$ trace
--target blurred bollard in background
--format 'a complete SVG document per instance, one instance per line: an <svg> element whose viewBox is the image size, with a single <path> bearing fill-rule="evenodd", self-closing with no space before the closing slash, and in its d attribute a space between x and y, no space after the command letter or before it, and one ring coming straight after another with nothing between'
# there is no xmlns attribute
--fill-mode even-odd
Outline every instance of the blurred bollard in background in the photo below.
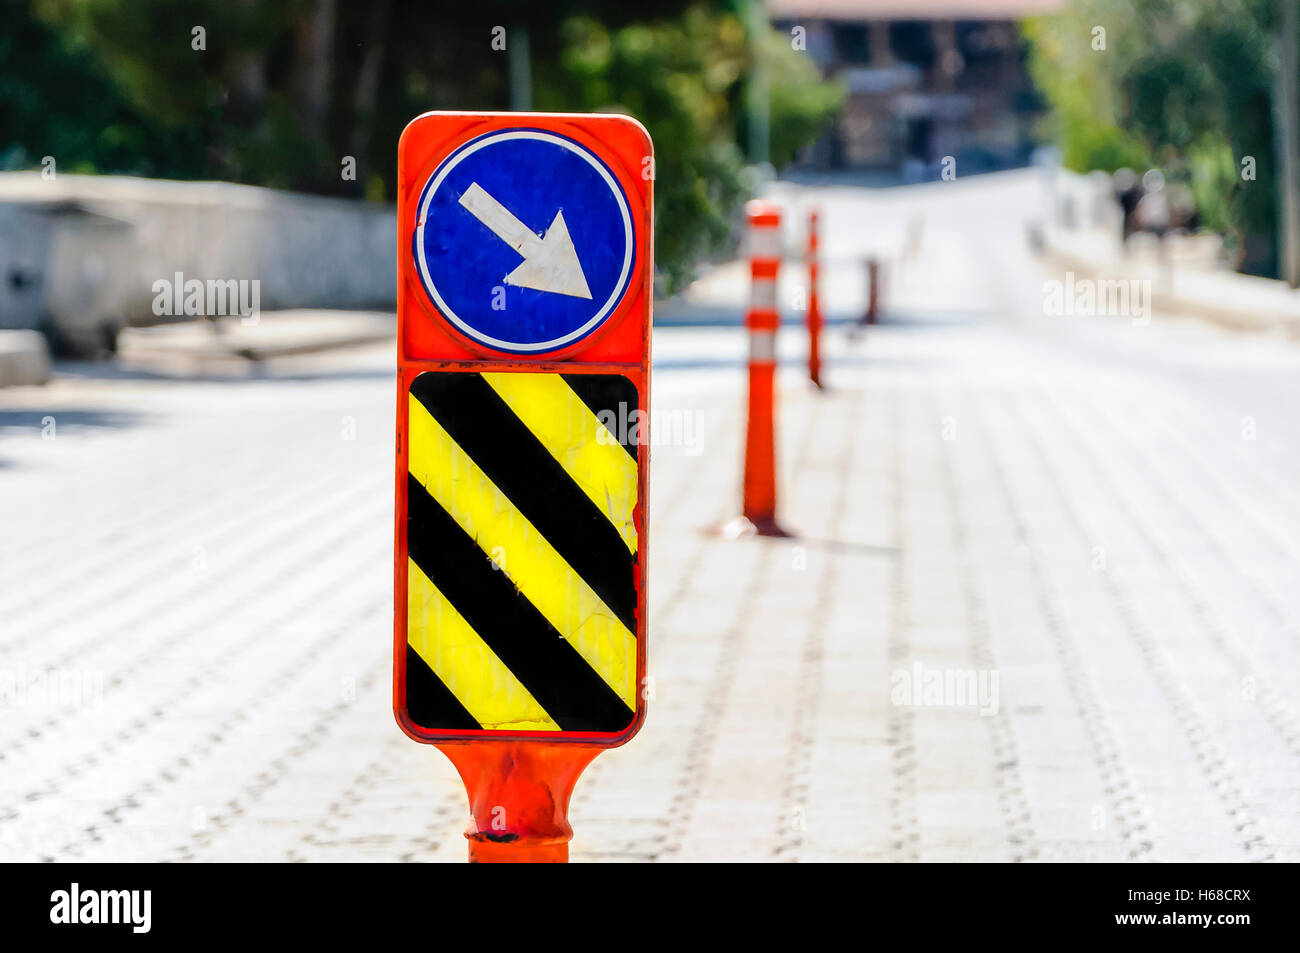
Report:
<svg viewBox="0 0 1300 953"><path fill-rule="evenodd" d="M864 326L877 324L879 316L880 303L881 265L879 258L873 256L864 261L864 275L866 283L866 308L859 321L859 325Z"/></svg>
<svg viewBox="0 0 1300 953"><path fill-rule="evenodd" d="M777 522L777 505L775 377L777 362L777 337L780 321L777 297L777 282L783 255L780 209L770 203L754 200L746 205L750 275L750 302L746 319L749 341L747 413L742 496L742 516L723 530L729 536L747 535L782 536L788 535Z"/></svg>
<svg viewBox="0 0 1300 953"><path fill-rule="evenodd" d="M820 302L818 248L819 212L814 208L809 214L807 263L809 285L807 307L807 320L809 339L809 376L812 383L820 389L824 387L822 379L821 336L823 317Z"/></svg>

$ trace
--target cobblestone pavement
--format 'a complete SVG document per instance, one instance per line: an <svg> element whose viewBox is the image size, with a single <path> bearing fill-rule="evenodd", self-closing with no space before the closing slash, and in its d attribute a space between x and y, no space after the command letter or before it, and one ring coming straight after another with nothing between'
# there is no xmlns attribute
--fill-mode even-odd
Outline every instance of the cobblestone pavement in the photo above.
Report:
<svg viewBox="0 0 1300 953"><path fill-rule="evenodd" d="M927 219L918 257L892 272L889 321L853 341L842 324L828 331L830 391L813 393L801 379L802 334L785 331L781 411L782 517L794 539L725 541L707 532L738 510L743 337L739 329L668 329L656 335L655 416L670 438L654 448L651 504L650 665L655 695L641 735L592 763L573 798L574 860L1300 860L1300 452L1300 349L1185 322L1043 316L1041 282L1019 229L1037 194L1026 175L876 193L828 188L783 193L791 208L811 199L824 205L834 317L860 308L854 259L863 228L885 235L922 209ZM0 860L464 860L465 795L448 761L402 736L390 717L393 354L376 348L272 363L258 376L167 379L147 372L68 366L50 387L0 392L0 676Z"/></svg>

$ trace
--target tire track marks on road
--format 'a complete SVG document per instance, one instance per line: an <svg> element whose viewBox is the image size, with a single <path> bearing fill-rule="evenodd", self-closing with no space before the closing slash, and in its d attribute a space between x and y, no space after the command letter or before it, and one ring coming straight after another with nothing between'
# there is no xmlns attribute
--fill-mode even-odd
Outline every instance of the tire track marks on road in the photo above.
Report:
<svg viewBox="0 0 1300 953"><path fill-rule="evenodd" d="M1116 823L1129 861L1150 858L1155 845L1146 820L1149 810L1141 788L1133 778L1114 728L1103 706L1044 575L1041 559L1035 557L1028 519L1009 483L1007 465L988 424L983 402L969 395L964 405L978 426L982 444L987 447L995 484L1019 541L1031 555L1028 563L1033 587L1032 596L1047 624L1046 634L1055 654L1077 714L1083 725L1107 797L1109 813ZM1049 479L1053 489L1065 506L1069 505L1057 480Z"/></svg>
<svg viewBox="0 0 1300 953"><path fill-rule="evenodd" d="M99 767L122 746L136 742L177 716L179 707L202 689L221 685L219 676L222 671L291 621L298 618L342 589L356 574L356 560L344 560L334 573L327 576L292 603L281 607L276 615L262 620L247 633L226 645L159 700L142 702L143 712L106 741L101 735L74 757L69 758L60 772L50 775L0 810L0 820L13 820L21 814L19 805L56 794L63 780L77 778L88 769ZM80 712L69 710L42 722L41 728L30 730L0 749L0 763L16 750L41 740ZM123 671L137 673L158 662L158 654L147 649L122 667ZM300 653L310 653L312 644L284 646L285 654L297 660ZM311 551L299 562L320 572L320 557ZM120 691L126 688L126 680L119 676L109 681L105 687ZM355 532L349 527L335 537L338 543L355 540ZM188 638L215 637L209 629L189 632ZM306 655L298 664L309 665L313 659ZM251 598L246 591L240 601ZM303 578L314 578L309 572Z"/></svg>
<svg viewBox="0 0 1300 953"><path fill-rule="evenodd" d="M683 842L703 790L720 736L720 726L736 689L735 676L742 656L751 644L768 577L775 569L780 541L756 538L728 542L716 541L710 544L703 540L700 547L701 559L710 553L719 554L728 546L758 546L756 563L739 597L737 609L730 625L721 633L713 667L706 682L707 690L700 706L700 715L683 758L671 802L670 820L662 848L654 854L655 861L682 854ZM813 428L806 427L797 431L802 438L790 469L797 472L807 458ZM689 605L691 591L687 587L673 606ZM783 834L784 830L765 832L767 837Z"/></svg>
<svg viewBox="0 0 1300 953"><path fill-rule="evenodd" d="M53 585L61 578L74 580L98 576L103 569L128 564L130 556L155 549L175 540L192 522L201 525L249 496L265 496L267 484L263 479L281 474L281 468L264 457L235 458L233 466L227 459L217 493L207 492L199 496L187 495L178 501L144 512L137 506L115 505L111 522L97 519L88 527L83 501L60 500L59 506L44 508L38 547L31 539L20 541L15 537L5 541L26 553L37 552L36 559L18 562L22 575L13 578L15 602L0 594L0 617L18 613L48 598L51 591L68 591L69 587ZM136 467L123 470L119 478L125 486L119 489L99 483L96 492L113 500L130 500L141 479ZM175 466L171 475L151 472L149 481L163 486L170 480L182 485L193 479L192 462L186 453L174 454ZM265 436L270 445L283 446L286 438L301 430L300 421ZM111 549L111 555L102 555L114 540L131 540L127 549ZM285 484L291 497L302 491L301 480L298 485ZM48 513L62 515L64 522L50 522ZM47 584L40 586L23 584L38 578Z"/></svg>
<svg viewBox="0 0 1300 953"><path fill-rule="evenodd" d="M919 860L920 834L917 807L917 748L914 710L909 706L890 704L886 728L886 738L890 753L890 834L889 859L895 862L915 862ZM892 671L905 668L910 659L908 598L904 581L912 560L905 540L903 519L905 488L902 436L903 413L899 382L895 381L889 392L891 426L890 447L891 498L894 502L892 536L898 554L891 586L889 633L886 646L887 659Z"/></svg>
<svg viewBox="0 0 1300 953"><path fill-rule="evenodd" d="M1272 860L1276 851L1261 821L1249 807L1239 783L1234 778L1226 752L1216 733L1211 730L1165 655L1138 618L1131 594L1124 591L1111 574L1105 573L1102 581L1112 595L1133 641L1165 700L1171 709L1212 789L1222 804L1238 836L1240 845L1250 860ZM1078 423L1074 409L1063 409L1057 396L1048 388L1041 391L1057 410L1056 418L1065 422L1075 436L1075 445L1086 451L1085 460L1094 475L1133 525L1142 525L1142 521L1117 487L1105 463L1106 454L1097 447L1088 429ZM1059 463L1052 463L1039 438L1040 427L1035 427L1029 414L1021 409L1021 416L1032 439L1032 445L1044 467L1054 472ZM1056 480L1055 484L1082 539L1087 537L1087 531L1077 510ZM1167 574L1178 577L1148 533L1143 535Z"/></svg>
<svg viewBox="0 0 1300 953"><path fill-rule="evenodd" d="M1033 824L1033 819L1021 772L1021 755L1007 708L999 702L996 713L990 715L980 714L987 726L995 761L994 768L998 799L1014 861L1019 862L1038 860L1040 850ZM954 440L951 452L943 454L943 482L953 521L954 546L963 569L963 592L968 616L966 625L970 635L970 655L977 671L998 671L998 662L993 644L988 609L976 583L976 565L972 549L969 516L963 507L952 456L958 446ZM934 420L942 419L937 394L932 393L932 416ZM969 406L976 398L972 395L953 406Z"/></svg>
<svg viewBox="0 0 1300 953"><path fill-rule="evenodd" d="M814 749L818 740L815 735L824 679L825 635L840 575L840 559L833 552L823 555L824 566L817 580L814 607L810 614L795 685L795 709L787 746L787 759L782 797L782 810L777 819L777 831L782 832L774 851L775 858L798 861L805 839L803 835L808 819L811 768ZM860 392L852 392L847 401L832 402L822 395L817 396L819 411L816 415L818 438L839 446L834 469L837 484L835 502L829 512L827 525L818 529L830 539L841 528L852 490L852 463L863 397ZM796 810L806 812L796 824ZM828 428L834 431L829 438L824 433ZM810 443L817 443L817 437L810 437Z"/></svg>

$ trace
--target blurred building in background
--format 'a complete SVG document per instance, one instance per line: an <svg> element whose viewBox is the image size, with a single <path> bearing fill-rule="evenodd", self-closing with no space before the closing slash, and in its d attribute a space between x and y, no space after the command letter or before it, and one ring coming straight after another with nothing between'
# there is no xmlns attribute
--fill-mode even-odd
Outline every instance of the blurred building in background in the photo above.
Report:
<svg viewBox="0 0 1300 953"><path fill-rule="evenodd" d="M818 169L863 169L901 171L908 180L934 177L944 156L953 156L963 174L1023 164L1034 145L1034 124L1044 108L1028 74L1016 19L1020 17L1052 12L1061 6L1061 0L770 0L769 11L774 27L790 35L802 27L808 52L826 76L840 80L847 94L842 113L831 129L801 155L802 166Z"/></svg>

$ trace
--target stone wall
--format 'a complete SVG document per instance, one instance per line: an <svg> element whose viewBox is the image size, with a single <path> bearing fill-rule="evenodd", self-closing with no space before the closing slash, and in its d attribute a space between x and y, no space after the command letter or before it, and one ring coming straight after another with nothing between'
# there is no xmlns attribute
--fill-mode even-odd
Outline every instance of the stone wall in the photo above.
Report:
<svg viewBox="0 0 1300 953"><path fill-rule="evenodd" d="M162 181L128 177L63 175L49 181L33 173L0 173L0 279L10 286L0 293L0 327L33 326L39 310L56 326L111 322L136 325L156 323L153 285L160 279L173 280L179 271L186 279L259 280L261 309L314 308L387 310L395 308L395 211L391 205L327 198L226 183ZM30 289L31 280L40 281L40 304L32 305L32 295L8 301L13 284ZM71 292L89 282L94 285L95 304L78 304L86 296ZM111 313L90 316L87 308Z"/></svg>

